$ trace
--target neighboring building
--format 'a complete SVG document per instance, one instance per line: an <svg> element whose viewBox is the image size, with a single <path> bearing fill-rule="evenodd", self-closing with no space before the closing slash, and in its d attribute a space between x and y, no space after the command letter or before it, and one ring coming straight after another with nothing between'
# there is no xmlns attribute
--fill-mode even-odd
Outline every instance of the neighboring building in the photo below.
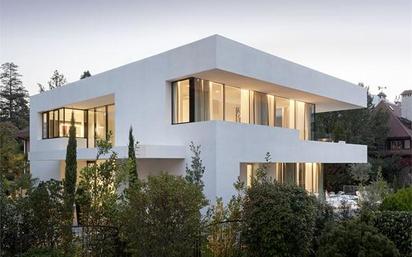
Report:
<svg viewBox="0 0 412 257"><path fill-rule="evenodd" d="M388 121L389 133L386 142L386 146L384 152L385 156L399 156L401 159L399 164L403 167L403 171L401 175L401 184L412 184L412 121L409 119L412 118L412 90L406 90L400 95L402 96L401 101L394 104L382 99L375 108L384 110L389 114Z"/></svg>
<svg viewBox="0 0 412 257"><path fill-rule="evenodd" d="M128 130L132 125L136 137L141 144L137 153L139 174L140 178L165 172L182 176L191 159L190 142L201 145L201 157L206 168L204 179L206 196L213 200L218 196L228 201L234 192L233 184L239 177L248 184L257 167L262 163L267 152L271 153L270 175L281 182L298 184L316 195L323 191L323 178L322 163L363 163L367 161L367 147L363 145L314 141L314 116L316 112L323 112L366 107L366 89L361 87L263 52L223 37L216 35L177 48L31 97L30 133L31 143L30 162L32 175L41 179L61 179L64 172L64 163L70 118L74 112L78 145L78 169L82 168L95 158L96 152L95 145L96 139L105 138L111 133L111 139L120 158L127 158Z"/></svg>

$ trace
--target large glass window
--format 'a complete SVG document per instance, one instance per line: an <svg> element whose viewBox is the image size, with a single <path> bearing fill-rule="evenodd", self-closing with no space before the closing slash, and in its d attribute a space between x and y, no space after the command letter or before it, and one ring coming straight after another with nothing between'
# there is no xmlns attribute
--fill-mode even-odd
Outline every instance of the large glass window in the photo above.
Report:
<svg viewBox="0 0 412 257"><path fill-rule="evenodd" d="M52 111L48 112L48 138L54 138L53 132L54 130L54 113L55 112Z"/></svg>
<svg viewBox="0 0 412 257"><path fill-rule="evenodd" d="M225 120L235 122L241 122L241 90L238 88L226 86L225 89Z"/></svg>
<svg viewBox="0 0 412 257"><path fill-rule="evenodd" d="M94 148L95 146L95 113L94 109L89 109L88 112L88 130L87 135L88 141L87 139L87 144L89 148Z"/></svg>
<svg viewBox="0 0 412 257"><path fill-rule="evenodd" d="M173 124L189 122L213 120L222 120L280 127L296 129L299 131L299 138L303 140L312 139L313 135L315 106L312 104L267 94L261 92L243 89L197 78L191 78L172 83L172 120Z"/></svg>
<svg viewBox="0 0 412 257"><path fill-rule="evenodd" d="M95 136L97 140L100 139L106 139L107 126L106 125L106 108L105 106L103 107L95 108Z"/></svg>
<svg viewBox="0 0 412 257"><path fill-rule="evenodd" d="M42 114L42 138L47 138L48 136L48 116L47 112Z"/></svg>
<svg viewBox="0 0 412 257"><path fill-rule="evenodd" d="M173 123L180 123L189 122L190 115L189 110L190 110L189 103L190 105L189 99L190 93L189 89L190 83L190 79L180 81L176 82L173 83L172 91L173 89Z"/></svg>
<svg viewBox="0 0 412 257"><path fill-rule="evenodd" d="M191 121L223 120L223 100L224 90L222 84L216 83L207 80L196 79L192 80L194 85L189 87L194 89L194 97L189 97L190 106L194 107L189 111L194 113L194 116Z"/></svg>
<svg viewBox="0 0 412 257"><path fill-rule="evenodd" d="M109 105L108 107L107 105L108 125L107 123L108 131L109 135L110 133L110 137L109 139L113 145L115 144L115 140L114 136L115 130L115 106L113 105Z"/></svg>
<svg viewBox="0 0 412 257"><path fill-rule="evenodd" d="M290 124L289 126L290 114L289 116L290 110L290 103L289 99L284 98L280 97L275 97L276 105L276 117L275 126L279 127L288 128L289 128Z"/></svg>
<svg viewBox="0 0 412 257"><path fill-rule="evenodd" d="M275 107L275 97L272 95L267 95L268 107L268 125L272 127L276 126L275 125L276 114L275 113L276 108Z"/></svg>
<svg viewBox="0 0 412 257"><path fill-rule="evenodd" d="M268 125L268 99L266 94L258 92L254 92L254 113L255 117L254 122L255 124L264 125Z"/></svg>
<svg viewBox="0 0 412 257"><path fill-rule="evenodd" d="M319 194L323 192L323 182L322 165L319 163L272 163L270 164L256 163L241 164L240 177L241 181L245 182L249 188L252 184L251 182L255 176L256 178L256 173L257 169L262 167L262 165L266 165L267 169L267 174L273 179L280 183L284 183L296 185L301 187L310 192L315 194Z"/></svg>
<svg viewBox="0 0 412 257"><path fill-rule="evenodd" d="M306 140L310 140L314 139L315 121L315 106L316 105L312 104L305 103L305 138Z"/></svg>
<svg viewBox="0 0 412 257"><path fill-rule="evenodd" d="M305 137L305 103L300 101L296 101L296 123L296 127L295 127L299 132L299 139L303 140Z"/></svg>
<svg viewBox="0 0 412 257"><path fill-rule="evenodd" d="M47 138L68 137L71 124L71 118L74 117L74 122L76 137L81 138L88 138L88 147L95 147L95 139L106 139L110 130L112 134L110 140L114 143L115 122L114 121L115 113L114 115L115 110L114 105L108 105L87 110L83 110L63 107L59 109L42 113L42 137Z"/></svg>

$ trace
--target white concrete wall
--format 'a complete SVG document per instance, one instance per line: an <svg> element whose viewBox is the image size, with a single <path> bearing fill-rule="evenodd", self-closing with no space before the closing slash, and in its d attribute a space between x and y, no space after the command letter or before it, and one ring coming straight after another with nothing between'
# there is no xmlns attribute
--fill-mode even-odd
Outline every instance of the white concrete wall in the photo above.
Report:
<svg viewBox="0 0 412 257"><path fill-rule="evenodd" d="M362 107L366 105L366 91L357 86L256 50L219 36L213 36L176 49L96 75L35 96L31 96L30 125L31 151L30 157L33 176L43 179L58 178L60 161L64 159L67 138L41 140L41 112L65 106L74 106L97 98L114 99L115 107L115 126L116 150L122 156L126 156L129 126L133 126L135 136L142 146L139 153L144 174L155 173L167 168L170 172L178 174L180 169L184 166L184 160L189 163L191 154L188 147L190 140L202 146L202 158L207 170L204 176L206 194L209 200L221 195L227 200L233 191L232 186L240 171L240 162L262 162L266 152L272 152L273 161L286 162L366 162L366 146L360 146L304 141L300 141L296 130L277 128L255 125L211 121L187 124L171 125L171 92L170 81L215 69L223 70L248 77L254 81L263 81L290 88L311 99L314 95L318 96L315 100L336 108ZM80 160L94 159L96 153L94 149L78 149L78 156ZM78 148L85 147L85 142L80 142Z"/></svg>

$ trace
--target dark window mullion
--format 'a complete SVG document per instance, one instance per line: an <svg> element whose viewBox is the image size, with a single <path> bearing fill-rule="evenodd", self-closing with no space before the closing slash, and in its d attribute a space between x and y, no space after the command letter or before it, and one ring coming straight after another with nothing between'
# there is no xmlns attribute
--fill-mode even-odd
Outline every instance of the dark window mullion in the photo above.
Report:
<svg viewBox="0 0 412 257"><path fill-rule="evenodd" d="M194 122L195 120L195 80L194 78L190 78L189 81L189 122Z"/></svg>
<svg viewBox="0 0 412 257"><path fill-rule="evenodd" d="M108 107L106 104L105 109L105 126L106 140L107 140L111 139L109 138L108 123Z"/></svg>

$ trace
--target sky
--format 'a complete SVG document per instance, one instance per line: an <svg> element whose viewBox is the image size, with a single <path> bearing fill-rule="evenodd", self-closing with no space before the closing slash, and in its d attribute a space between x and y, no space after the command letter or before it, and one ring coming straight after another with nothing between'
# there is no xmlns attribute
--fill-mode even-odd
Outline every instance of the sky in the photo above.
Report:
<svg viewBox="0 0 412 257"><path fill-rule="evenodd" d="M85 69L95 74L180 46L216 33L275 55L356 84L362 82L369 87L372 93L378 93L378 87L386 87L385 92L392 101L404 90L412 88L412 0L293 0L249 1L237 0L210 0L206 1L186 0L176 1L140 0L0 0L0 63L13 62L18 65L24 84L31 95L38 92L37 83L46 84L55 69L61 71L70 83L77 80Z"/></svg>

